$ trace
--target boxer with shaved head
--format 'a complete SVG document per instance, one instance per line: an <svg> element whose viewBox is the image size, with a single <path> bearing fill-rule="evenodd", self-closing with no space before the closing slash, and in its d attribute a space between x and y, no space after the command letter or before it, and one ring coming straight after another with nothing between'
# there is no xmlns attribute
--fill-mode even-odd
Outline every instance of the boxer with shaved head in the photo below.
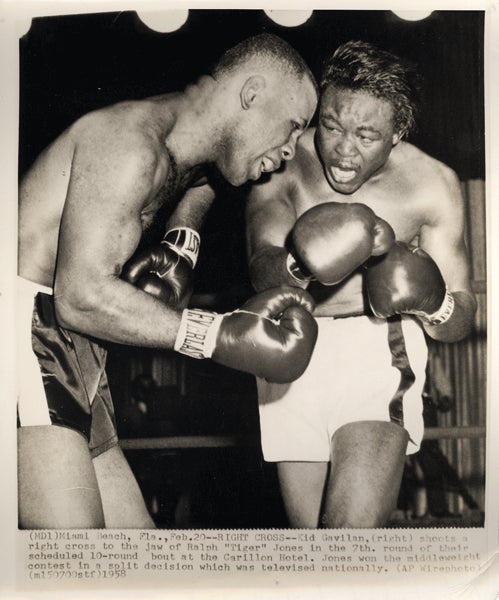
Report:
<svg viewBox="0 0 499 600"><path fill-rule="evenodd" d="M274 170L294 156L296 144L313 115L317 100L316 81L300 56L281 38L266 34L245 40L225 54L208 74L181 92L135 101L126 101L82 116L40 154L19 184L19 353L18 414L19 522L22 528L148 528L154 526L135 480L117 443L114 413L105 372L106 342L175 350L196 358L211 358L226 366L244 370L269 380L284 382L298 377L307 365L316 337L316 324L310 313L314 303L306 291L285 285L254 296L238 311L224 315L186 308L191 276L199 250L198 223L214 196L206 177L209 170L218 171L231 185L238 186ZM150 226L162 205L183 198L156 255L133 257L145 229Z"/></svg>
<svg viewBox="0 0 499 600"><path fill-rule="evenodd" d="M257 291L285 283L308 289L316 302L315 316L319 327L318 341L306 372L293 383L279 384L257 380L264 459L277 462L280 485L290 525L301 528L380 527L386 524L397 500L406 453L417 452L423 434L422 395L427 357L425 334L436 340L451 342L464 338L471 330L476 304L471 290L468 260L464 240L464 208L458 178L452 170L404 140L415 121L417 78L415 72L399 58L367 43L351 41L339 47L326 62L321 85L318 124L299 139L295 159L265 182L254 184L247 207L247 242L252 283Z"/></svg>

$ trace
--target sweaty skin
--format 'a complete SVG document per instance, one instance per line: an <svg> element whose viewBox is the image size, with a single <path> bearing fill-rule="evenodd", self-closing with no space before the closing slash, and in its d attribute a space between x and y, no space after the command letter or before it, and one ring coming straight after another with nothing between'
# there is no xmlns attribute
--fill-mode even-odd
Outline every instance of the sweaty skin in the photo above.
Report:
<svg viewBox="0 0 499 600"><path fill-rule="evenodd" d="M88 212L95 210L85 221L96 219L107 230L106 217L112 217L112 226L120 224L115 220L120 217L134 222L135 227L131 228L132 242L138 243L141 233L150 226L158 209L168 198L178 198L199 175L194 171L180 174L173 156L168 147L168 139L176 118L172 111L163 110L159 119L156 104L152 99L148 101L121 103L86 115L80 119L43 151L21 182L20 189L20 216L19 221L20 255L19 264L20 276L51 287L54 277L61 221L71 222L72 214L66 214L65 203L77 204L80 200ZM120 216L121 208L109 206L121 197L121 205L129 204L129 211ZM125 239L122 246L130 246ZM93 233L99 235L98 228Z"/></svg>
<svg viewBox="0 0 499 600"><path fill-rule="evenodd" d="M165 201L177 201L189 187L202 181L205 165L214 163L229 182L238 185L278 168L283 160L289 160L294 156L296 141L308 124L315 110L316 93L310 80L304 78L295 91L296 82L284 79L279 97L283 102L277 102L277 85L260 76L258 89L252 78L243 74L224 87L207 76L184 92L135 102L125 102L85 115L67 130L41 154L21 182L19 217L19 275L27 279L53 288L57 315L61 325L98 338L124 344L172 348L181 314L118 278L122 267L134 252L144 231ZM249 142L235 154L215 141L224 133L230 147L249 138ZM257 125L269 109L272 105L276 121L257 131ZM223 119L228 115L237 120L232 138ZM223 97L227 111L223 118L217 108Z"/></svg>
<svg viewBox="0 0 499 600"><path fill-rule="evenodd" d="M274 173L269 182L255 185L247 208L248 250L251 264L272 247L283 246L297 218L312 206L326 202L363 203L391 225L399 242L416 243L430 254L438 265L450 291L470 293L469 269L463 237L463 201L457 176L450 168L408 143L400 140L391 127L391 108L388 103L365 94L342 90L338 97L325 93L322 99L318 130L310 128L298 142L295 159L281 172ZM362 271L356 271L337 286L326 287L311 283L308 288L316 300L315 316L344 316L364 313L368 307L362 291ZM264 269L254 268L252 274L256 290L267 286ZM470 324L464 323L460 337L466 333ZM318 149L323 157L319 159Z"/></svg>
<svg viewBox="0 0 499 600"><path fill-rule="evenodd" d="M85 115L63 132L36 160L19 183L19 276L53 289L53 303L58 325L86 336L122 344L173 349L182 316L181 308L169 306L121 278L123 266L133 256L143 233L160 214L159 209L167 203L176 207L170 225L196 227L214 198L207 176L213 169L235 187L275 169L294 156L296 143L312 117L318 100L312 76L304 72L303 77L282 68L281 62L250 60L223 74L204 76L181 92L137 101L124 102ZM138 485L118 444L92 458L87 439L78 430L44 423L40 425L18 427L19 523L22 528L154 528Z"/></svg>
<svg viewBox="0 0 499 600"><path fill-rule="evenodd" d="M463 236L464 224L463 200L458 179L452 170L407 142L401 141L403 132L394 131L393 108L388 102L361 91L354 91L329 85L321 96L317 129L310 129L300 138L294 159L282 171L273 173L269 181L253 186L247 206L247 248L252 282L255 289L262 290L285 282L307 288L316 301L315 316L351 316L371 312L363 290L362 266L337 285L329 286L297 281L286 271L287 241L297 219L312 206L330 202L366 204L380 218L389 223L399 241L416 243L428 253L437 264L455 301L454 311L447 322L436 326L422 325L429 335L438 340L455 341L466 336L472 327L475 301L471 292L469 268ZM291 527L314 528L320 524L326 527L383 527L396 503L408 441L408 432L397 424L388 421L353 421L342 426L331 435L329 461L301 461L283 460L277 463L280 488ZM369 402L368 394L365 399L352 397L352 402ZM304 395L304 407L315 400ZM360 341L352 338L351 343L357 345Z"/></svg>

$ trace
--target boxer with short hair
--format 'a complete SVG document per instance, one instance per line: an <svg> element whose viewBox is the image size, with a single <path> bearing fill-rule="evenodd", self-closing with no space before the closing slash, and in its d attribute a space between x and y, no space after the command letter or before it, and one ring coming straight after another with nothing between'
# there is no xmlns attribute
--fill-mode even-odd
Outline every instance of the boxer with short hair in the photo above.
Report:
<svg viewBox="0 0 499 600"><path fill-rule="evenodd" d="M310 129L299 139L295 159L267 181L253 185L247 207L247 243L252 284L257 291L285 283L308 289L316 302L315 316L319 327L318 340L308 368L298 380L284 385L257 380L264 459L278 463L279 483L291 526L303 528L380 527L386 524L397 499L406 453L417 452L423 434L422 399L427 353L424 335L447 342L462 340L470 331L476 306L471 289L467 254L463 236L464 222L463 199L455 172L404 140L415 120L416 74L397 57L367 43L351 41L339 47L324 66L317 128Z"/></svg>
<svg viewBox="0 0 499 600"><path fill-rule="evenodd" d="M19 522L22 528L148 528L154 526L133 475L117 443L113 407L105 374L106 342L175 350L196 358L210 358L222 364L282 383L300 376L308 362L317 334L309 293L285 285L252 297L240 310L225 315L184 308L189 297L190 277L199 249L198 227L214 196L206 176L213 168L235 187L276 169L294 156L296 142L312 118L318 97L315 80L301 57L288 44L276 36L265 34L248 39L226 53L209 73L183 91L138 101L126 101L85 115L63 132L36 160L19 184L19 315L20 321L18 410ZM164 242L154 256L133 255L141 239L162 206L183 199L170 221Z"/></svg>

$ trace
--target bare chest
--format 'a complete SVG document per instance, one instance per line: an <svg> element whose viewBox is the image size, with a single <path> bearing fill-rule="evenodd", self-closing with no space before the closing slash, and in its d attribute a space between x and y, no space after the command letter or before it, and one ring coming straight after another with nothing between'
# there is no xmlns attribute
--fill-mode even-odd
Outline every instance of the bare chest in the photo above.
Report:
<svg viewBox="0 0 499 600"><path fill-rule="evenodd" d="M323 176L323 181L317 180L313 182L307 182L297 187L294 196L295 209L298 217L307 210L316 205L329 202L350 203L361 203L370 207L376 215L389 223L394 230L397 239L409 243L417 236L424 222L424 203L415 189L409 190L405 186L387 185L380 184L372 185L368 182L353 194L347 195L336 192Z"/></svg>

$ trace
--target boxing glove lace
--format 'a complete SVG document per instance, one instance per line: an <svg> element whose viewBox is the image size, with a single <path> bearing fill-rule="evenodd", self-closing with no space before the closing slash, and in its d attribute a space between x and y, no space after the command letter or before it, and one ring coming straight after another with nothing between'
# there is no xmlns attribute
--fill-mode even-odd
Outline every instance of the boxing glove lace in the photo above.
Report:
<svg viewBox="0 0 499 600"><path fill-rule="evenodd" d="M373 312L376 316L385 318L395 314L407 313L417 315L423 322L433 325L437 325L443 323L449 319L453 311L454 301L452 294L447 291L445 282L438 267L431 257L423 249L400 242L395 242L387 254L375 260L366 270L366 289L369 303Z"/></svg>
<svg viewBox="0 0 499 600"><path fill-rule="evenodd" d="M296 264L291 259L288 263L288 271L298 279L309 278L314 279L325 285L334 285L340 282L373 255L379 255L387 252L395 238L393 230L389 224L375 215L373 211L364 204L328 202L314 206L299 217L292 231L292 239Z"/></svg>
<svg viewBox="0 0 499 600"><path fill-rule="evenodd" d="M197 260L200 244L200 235L195 231L186 227L172 229L166 234L161 242L140 252L129 260L123 268L122 277L127 281L171 306L182 308L186 306L192 292L192 273Z"/></svg>
<svg viewBox="0 0 499 600"><path fill-rule="evenodd" d="M216 362L231 368L249 373L273 382L286 383L297 379L307 367L317 338L317 324L311 313L314 307L312 297L304 290L290 286L281 286L260 293L251 298L238 310L225 314L220 314L197 309L184 309L174 349L179 352L195 358L211 358Z"/></svg>

